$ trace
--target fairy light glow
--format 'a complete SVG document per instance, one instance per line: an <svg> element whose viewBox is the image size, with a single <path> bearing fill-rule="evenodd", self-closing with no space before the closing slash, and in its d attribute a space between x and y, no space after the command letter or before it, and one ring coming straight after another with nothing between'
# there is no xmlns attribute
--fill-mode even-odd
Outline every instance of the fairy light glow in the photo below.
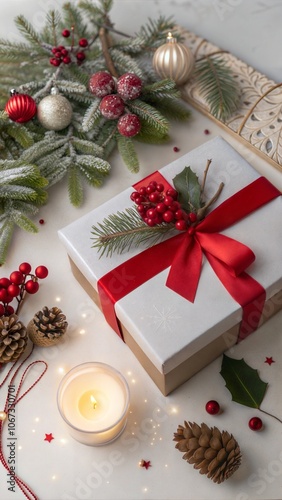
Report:
<svg viewBox="0 0 282 500"><path fill-rule="evenodd" d="M55 301L56 299L56 302L61 302L61 297L56 297Z"/></svg>
<svg viewBox="0 0 282 500"><path fill-rule="evenodd" d="M82 335L84 335L86 333L85 329L80 329L79 333Z"/></svg>
<svg viewBox="0 0 282 500"><path fill-rule="evenodd" d="M58 369L58 373L60 374L64 374L65 373L65 369L63 367L59 367Z"/></svg>

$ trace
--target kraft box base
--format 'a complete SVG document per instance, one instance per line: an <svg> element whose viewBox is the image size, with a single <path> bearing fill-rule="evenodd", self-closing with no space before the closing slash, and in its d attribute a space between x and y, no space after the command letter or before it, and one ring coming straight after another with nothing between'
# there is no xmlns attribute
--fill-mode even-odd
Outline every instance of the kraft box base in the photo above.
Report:
<svg viewBox="0 0 282 500"><path fill-rule="evenodd" d="M181 385L227 350L236 344L239 331L240 322L194 354L168 373L163 373L159 371L133 338L128 330L120 323L121 328L125 342L164 396L166 396ZM77 280L97 306L101 309L98 293L89 282L69 256L72 273ZM260 323L260 326L273 316L277 312L282 309L282 289L266 301Z"/></svg>

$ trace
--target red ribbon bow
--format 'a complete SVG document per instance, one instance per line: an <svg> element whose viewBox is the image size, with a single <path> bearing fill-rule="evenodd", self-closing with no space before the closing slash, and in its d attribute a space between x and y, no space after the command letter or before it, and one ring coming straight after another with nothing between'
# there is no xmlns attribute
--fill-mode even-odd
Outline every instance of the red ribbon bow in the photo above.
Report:
<svg viewBox="0 0 282 500"><path fill-rule="evenodd" d="M117 333L122 337L119 323L114 310L114 303L165 269L171 267L165 285L189 301L194 302L201 271L203 253L220 280L230 294L243 308L243 313L239 336L239 340L243 339L258 327L266 296L264 288L245 271L254 260L255 256L251 249L239 242L219 233L282 194L264 177L259 178L233 195L216 208L202 221L195 227L147 249L123 263L102 277L98 282L98 288L102 309L108 322ZM155 180L168 184L158 171L150 176L150 180ZM138 183L135 188L142 183Z"/></svg>

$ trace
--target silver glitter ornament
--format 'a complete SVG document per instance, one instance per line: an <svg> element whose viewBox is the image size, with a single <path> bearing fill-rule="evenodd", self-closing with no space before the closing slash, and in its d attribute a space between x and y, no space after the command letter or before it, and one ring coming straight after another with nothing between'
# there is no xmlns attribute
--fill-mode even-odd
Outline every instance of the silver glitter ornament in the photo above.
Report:
<svg viewBox="0 0 282 500"><path fill-rule="evenodd" d="M37 107L37 117L41 125L48 130L53 130L57 131L61 130L65 128L71 123L72 117L72 107L68 99L63 96L59 94L52 94L47 96L41 100Z"/></svg>

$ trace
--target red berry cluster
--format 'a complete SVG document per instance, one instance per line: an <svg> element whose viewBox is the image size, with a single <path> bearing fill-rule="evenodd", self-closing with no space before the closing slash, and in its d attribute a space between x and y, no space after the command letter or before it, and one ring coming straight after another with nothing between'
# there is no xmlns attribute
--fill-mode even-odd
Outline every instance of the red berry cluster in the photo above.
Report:
<svg viewBox="0 0 282 500"><path fill-rule="evenodd" d="M147 186L141 186L138 190L133 192L130 197L133 202L137 205L137 210L144 221L148 226L152 227L163 222L168 223L173 223L176 229L181 231L185 230L190 226L197 221L197 215L193 211L188 214L182 209L180 204L177 200L178 196L177 190L170 188L165 191L164 185L155 181L151 181Z"/></svg>
<svg viewBox="0 0 282 500"><path fill-rule="evenodd" d="M111 74L105 71L99 71L90 77L89 86L90 92L101 99L99 108L101 113L106 119L113 120L118 119L117 127L120 134L129 137L135 136L141 130L141 123L138 116L125 110L126 102L136 99L140 96L142 88L142 81L135 73L126 73L120 76L116 82Z"/></svg>
<svg viewBox="0 0 282 500"><path fill-rule="evenodd" d="M36 267L34 274L30 273L32 269L30 263L24 262L20 264L19 268L10 274L9 278L5 277L0 278L0 316L4 315L8 316L18 311L21 304L24 298L25 293L34 294L38 291L39 287L38 279L43 279L47 277L48 273L48 269L42 265ZM15 298L18 304L16 311L11 304Z"/></svg>
<svg viewBox="0 0 282 500"><path fill-rule="evenodd" d="M83 62L86 57L85 51L80 49L88 48L88 40L85 38L81 38L78 42L79 49L75 49L73 44L69 50L65 46L61 45L52 48L53 57L50 58L50 64L57 67L62 64L70 64L72 61L71 55L74 54L77 63L79 64ZM62 37L66 38L70 37L71 31L65 28L62 32Z"/></svg>

